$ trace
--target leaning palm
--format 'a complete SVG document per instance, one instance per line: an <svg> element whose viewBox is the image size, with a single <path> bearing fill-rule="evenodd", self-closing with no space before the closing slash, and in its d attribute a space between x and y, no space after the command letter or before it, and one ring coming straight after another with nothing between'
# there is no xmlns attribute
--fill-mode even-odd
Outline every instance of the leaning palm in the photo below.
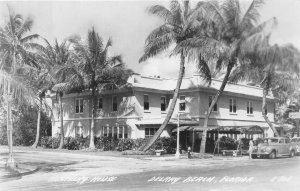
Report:
<svg viewBox="0 0 300 191"><path fill-rule="evenodd" d="M185 48L181 43L187 39L195 37L197 34L202 33L202 26L204 22L201 18L201 13L200 8L206 3L199 3L197 7L193 9L190 7L190 3L188 0L184 1L182 6L177 0L172 0L170 3L170 8L168 9L163 6L159 5L155 5L150 7L149 12L156 15L162 19L164 23L160 26L152 31L148 36L145 43L144 55L140 58L139 62L142 62L163 52L169 49L174 44L182 49L177 52L172 51L171 55L180 57L180 64L178 78L175 90L173 96L172 101L169 107L167 115L162 124L158 130L152 138L147 142L145 146L141 147L140 149L145 151L148 150L155 141L161 134L167 125L174 111L178 96L184 73L184 67L186 60L185 51L182 50ZM201 68L200 66L201 71L204 75L205 78L210 78L210 74L207 66L203 59L200 59L199 65L204 66Z"/></svg>
<svg viewBox="0 0 300 191"><path fill-rule="evenodd" d="M36 91L29 86L23 84L28 84L28 81L26 79L26 71L31 70L31 67L35 68L39 66L35 61L34 50L41 45L33 42L34 39L38 38L38 34L33 34L26 36L24 35L32 28L33 20L29 17L25 19L20 15L15 13L9 8L9 19L5 24L3 28L0 28L0 43L1 61L0 65L1 75L1 92L6 92L7 102L7 126L9 134L8 138L9 140L9 152L8 165L15 165L12 154L12 130L11 105L12 101L20 100L19 98L25 98L21 100L28 101L35 97L34 92Z"/></svg>
<svg viewBox="0 0 300 191"><path fill-rule="evenodd" d="M276 97L281 98L279 97L285 98L281 95L285 92L289 92L294 91L295 84L298 80L297 76L300 68L299 64L298 51L293 46L289 45L282 46L274 45L269 45L269 39L267 38L262 41L249 55L249 51L245 51L245 57L249 56L251 60L246 64L239 65L232 73L231 81L238 82L236 81L244 80L251 81L258 84L262 87L263 94L262 101L262 115L267 123L274 133L275 136L279 136L278 132L267 116L267 96L271 90L272 90Z"/></svg>
<svg viewBox="0 0 300 191"><path fill-rule="evenodd" d="M182 51L182 47L186 47L185 52L189 53L191 52L193 57L197 53L206 59L215 60L217 68L221 69L224 68L226 72L222 82L209 107L206 113L203 128L204 128L201 141L200 152L204 154L205 150L209 117L215 105L222 94L226 85L233 68L239 63L244 63L245 59L242 54L244 47L252 47L256 45L261 37L270 33L267 30L276 24L276 19L273 18L260 24L258 22L260 15L258 10L262 4L262 0L253 0L246 11L243 11L242 6L239 0L226 0L222 2L214 1L208 1L205 7L207 11L207 17L211 18L211 22L208 26L207 32L195 38L184 40L180 45L181 47L176 47L176 52Z"/></svg>
<svg viewBox="0 0 300 191"><path fill-rule="evenodd" d="M125 68L124 64L120 55L110 57L108 54L108 49L113 45L110 38L104 46L102 39L97 32L96 33L93 27L92 30L88 31L88 35L87 42L82 42L80 38L76 36L70 39L74 46L73 47L75 52L74 56L76 61L77 70L75 72L74 67L70 66L68 71L73 74L69 75L70 80L71 79L69 83L65 84L66 86L76 90L91 90L92 104L92 110L91 123L89 131L90 142L89 147L91 149L95 149L94 138L95 119L96 115L97 107L97 92L101 91L104 88L116 88L121 85L126 84L126 81L131 72L131 71Z"/></svg>

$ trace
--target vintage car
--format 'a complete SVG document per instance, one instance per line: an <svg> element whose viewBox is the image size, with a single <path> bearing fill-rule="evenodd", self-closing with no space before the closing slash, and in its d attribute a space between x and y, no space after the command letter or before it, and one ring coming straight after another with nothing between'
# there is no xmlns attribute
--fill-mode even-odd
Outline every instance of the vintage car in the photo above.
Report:
<svg viewBox="0 0 300 191"><path fill-rule="evenodd" d="M300 137L295 137L291 139L291 144L293 145L295 152L296 155L299 155L300 153Z"/></svg>
<svg viewBox="0 0 300 191"><path fill-rule="evenodd" d="M274 137L270 138L265 138L263 143L259 143L258 146L254 147L252 154L253 159L254 158L259 157L261 158L268 157L271 159L273 159L279 156L288 156L293 157L295 154L295 146L292 145L289 138L281 137Z"/></svg>

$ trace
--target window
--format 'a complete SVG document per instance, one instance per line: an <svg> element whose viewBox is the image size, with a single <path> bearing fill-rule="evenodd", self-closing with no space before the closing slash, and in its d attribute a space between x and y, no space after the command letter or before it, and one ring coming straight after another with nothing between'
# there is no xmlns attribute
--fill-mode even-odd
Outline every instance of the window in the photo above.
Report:
<svg viewBox="0 0 300 191"><path fill-rule="evenodd" d="M229 103L230 101L229 106L229 112L232 113L236 113L236 99L229 99Z"/></svg>
<svg viewBox="0 0 300 191"><path fill-rule="evenodd" d="M179 111L185 111L186 107L185 98L185 96L180 96L179 109Z"/></svg>
<svg viewBox="0 0 300 191"><path fill-rule="evenodd" d="M211 105L213 98L213 96L209 96L209 107ZM217 111L217 102L214 106L212 111Z"/></svg>
<svg viewBox="0 0 300 191"><path fill-rule="evenodd" d="M80 126L76 126L75 129L75 136L82 136L82 127Z"/></svg>
<svg viewBox="0 0 300 191"><path fill-rule="evenodd" d="M145 128L145 138L147 138L151 137L155 134L158 129L159 128Z"/></svg>
<svg viewBox="0 0 300 191"><path fill-rule="evenodd" d="M117 96L113 96L112 99L112 111L117 111L118 109Z"/></svg>
<svg viewBox="0 0 300 191"><path fill-rule="evenodd" d="M144 97L144 110L148 111L149 109L149 96L145 94Z"/></svg>
<svg viewBox="0 0 300 191"><path fill-rule="evenodd" d="M79 99L75 99L75 113L83 113L83 99L81 98Z"/></svg>
<svg viewBox="0 0 300 191"><path fill-rule="evenodd" d="M161 111L166 111L166 97L164 96L162 97L161 98Z"/></svg>
<svg viewBox="0 0 300 191"><path fill-rule="evenodd" d="M103 98L98 98L98 109L103 109Z"/></svg>
<svg viewBox="0 0 300 191"><path fill-rule="evenodd" d="M252 101L247 101L247 114L253 114L253 105Z"/></svg>

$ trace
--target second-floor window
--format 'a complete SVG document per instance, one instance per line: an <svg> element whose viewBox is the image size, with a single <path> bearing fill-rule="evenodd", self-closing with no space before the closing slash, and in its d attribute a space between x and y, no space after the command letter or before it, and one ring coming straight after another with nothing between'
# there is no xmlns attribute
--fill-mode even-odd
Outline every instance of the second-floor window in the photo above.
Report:
<svg viewBox="0 0 300 191"><path fill-rule="evenodd" d="M81 98L77 99L75 99L75 113L83 113L83 99Z"/></svg>
<svg viewBox="0 0 300 191"><path fill-rule="evenodd" d="M252 101L247 101L247 114L251 114L249 115L253 114L253 105Z"/></svg>
<svg viewBox="0 0 300 191"><path fill-rule="evenodd" d="M166 111L166 98L167 97L163 96L161 98L161 111Z"/></svg>
<svg viewBox="0 0 300 191"><path fill-rule="evenodd" d="M209 96L209 106L212 104L213 96ZM217 102L214 106L212 111L217 111Z"/></svg>
<svg viewBox="0 0 300 191"><path fill-rule="evenodd" d="M236 113L236 99L229 99L229 112L232 113Z"/></svg>
<svg viewBox="0 0 300 191"><path fill-rule="evenodd" d="M179 111L185 111L186 107L185 96L180 96L179 109Z"/></svg>
<svg viewBox="0 0 300 191"><path fill-rule="evenodd" d="M147 111L149 110L149 96L145 94L144 97L144 110Z"/></svg>
<svg viewBox="0 0 300 191"><path fill-rule="evenodd" d="M103 109L103 98L98 98L98 109Z"/></svg>
<svg viewBox="0 0 300 191"><path fill-rule="evenodd" d="M112 111L117 111L118 109L117 96L113 96L112 99Z"/></svg>

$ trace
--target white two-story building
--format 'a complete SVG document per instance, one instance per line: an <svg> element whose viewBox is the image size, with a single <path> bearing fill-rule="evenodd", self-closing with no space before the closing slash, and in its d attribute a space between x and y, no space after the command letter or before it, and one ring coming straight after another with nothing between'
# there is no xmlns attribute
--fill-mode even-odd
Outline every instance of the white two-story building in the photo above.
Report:
<svg viewBox="0 0 300 191"><path fill-rule="evenodd" d="M135 74L130 77L128 81L131 85L127 88L112 91L98 92L97 113L95 127L95 136L109 136L117 138L145 138L153 136L162 123L168 111L168 107L172 98L177 79L169 79L157 77L149 77ZM258 137L266 137L273 136L273 132L269 127L262 116L262 89L255 86L228 83L224 92L215 106L209 120L208 124L209 128L208 137L215 139L220 136L229 136L236 139L243 137L249 138ZM213 97L222 83L218 80L212 80L211 85L206 84L198 74L191 77L184 77L173 116L167 127L163 132L161 136L170 136L176 132L179 115L180 135L180 142L186 146L192 146L194 151L199 151L200 140L202 133L205 114ZM91 122L91 92L83 92L64 95L63 99L64 123L65 136L74 136L77 134L88 136ZM52 122L52 131L53 137L59 133L60 125L58 112L58 103L55 96L52 96L53 115ZM267 115L272 122L274 122L275 100L270 94L267 98Z"/></svg>

